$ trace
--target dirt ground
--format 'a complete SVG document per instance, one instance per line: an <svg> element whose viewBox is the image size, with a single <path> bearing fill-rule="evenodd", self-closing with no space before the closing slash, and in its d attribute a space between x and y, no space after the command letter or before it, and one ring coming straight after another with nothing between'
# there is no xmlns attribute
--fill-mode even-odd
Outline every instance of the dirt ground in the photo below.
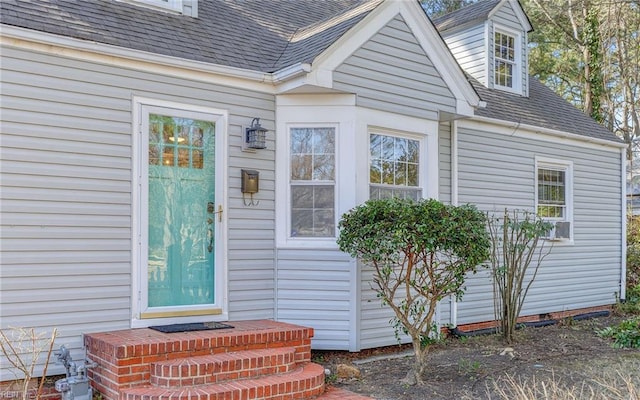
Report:
<svg viewBox="0 0 640 400"><path fill-rule="evenodd" d="M529 387L543 384L541 390L550 390L551 385L567 389L576 399L608 398L619 398L610 393L621 390L620 398L635 399L640 392L640 349L614 349L607 340L598 337L594 331L617 323L623 319L617 315L578 321L568 320L550 326L534 328L528 327L518 330L515 343L507 346L498 335L490 335L462 338L449 338L433 346L430 352L430 368L424 376L425 384L420 386L408 386L401 381L412 364L411 348L405 345L365 351L359 353L337 352L313 352L313 360L332 370L328 383L348 390L382 400L461 399L501 399L530 398L530 396L519 397L514 394L501 394L499 390L513 391L509 379ZM335 375L337 364L353 365L360 370L361 378L339 379ZM548 396L533 396L532 398L559 398ZM625 388L631 382L633 389Z"/></svg>

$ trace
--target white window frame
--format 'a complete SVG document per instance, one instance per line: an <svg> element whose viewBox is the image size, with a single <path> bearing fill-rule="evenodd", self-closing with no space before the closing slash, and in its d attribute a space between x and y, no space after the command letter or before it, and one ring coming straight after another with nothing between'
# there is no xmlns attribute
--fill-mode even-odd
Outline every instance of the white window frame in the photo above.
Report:
<svg viewBox="0 0 640 400"><path fill-rule="evenodd" d="M154 8L158 8L172 11L180 13L184 12L183 11L183 4L184 0L169 0L165 1L161 0L127 0L132 3L137 3L146 6Z"/></svg>
<svg viewBox="0 0 640 400"><path fill-rule="evenodd" d="M418 198L425 198L425 189L427 182L424 175L428 175L428 169L426 173L424 168L430 168L426 163L426 145L424 135L418 135L405 132L401 132L387 129L377 128L370 127L367 131L367 142L370 147L370 139L372 134L391 137L402 138L418 142L418 186L414 188L418 189ZM370 168L372 160L370 149L368 146L367 153L367 197L370 198L371 183ZM396 188L413 188L410 186L399 186Z"/></svg>
<svg viewBox="0 0 640 400"><path fill-rule="evenodd" d="M492 76L490 78L493 83L494 88L514 93L521 94L522 92L522 65L523 61L521 44L522 42L522 36L520 32L498 25L494 25L493 33L490 42L492 45L489 52L490 56ZM496 35L499 34L510 36L514 38L514 59L512 63L513 67L513 85L512 87L500 85L496 79L496 61L502 61L511 63L511 61L500 58L497 59L495 53Z"/></svg>
<svg viewBox="0 0 640 400"><path fill-rule="evenodd" d="M337 236L338 206L338 186L339 178L338 174L339 134L339 125L335 123L304 123L302 124L287 124L286 132L287 142L287 221L286 225L287 233L287 240L295 241L300 240L323 243L328 240L334 242ZM292 226L292 204L291 199L293 182L291 178L291 131L298 128L329 128L334 129L334 179L332 183L334 187L334 197L333 201L334 211L334 232L332 236L291 236ZM307 182L312 185L319 185L326 186L331 184L331 181L310 181L300 181Z"/></svg>
<svg viewBox="0 0 640 400"><path fill-rule="evenodd" d="M545 169L563 171L565 174L565 214L563 218L547 218L543 217L543 219L552 223L559 222L570 222L570 235L569 239L557 239L557 241L564 243L572 244L574 239L573 202L573 162L570 161L536 156L535 159L535 180L534 178L535 186L535 200L534 209L537 216L538 204L538 187L539 189L538 173L539 169Z"/></svg>

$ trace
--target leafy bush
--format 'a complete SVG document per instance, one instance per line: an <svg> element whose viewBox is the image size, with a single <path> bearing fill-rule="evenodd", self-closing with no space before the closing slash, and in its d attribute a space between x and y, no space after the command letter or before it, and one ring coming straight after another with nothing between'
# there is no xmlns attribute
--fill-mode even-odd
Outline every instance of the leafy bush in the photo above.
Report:
<svg viewBox="0 0 640 400"><path fill-rule="evenodd" d="M407 376L406 382L413 384L422 382L421 376L426 366L426 347L431 343L430 336L434 329L433 319L438 302L450 295L463 296L465 273L475 273L478 266L488 258L490 242L485 226L486 220L485 215L472 206L467 205L458 207L444 204L434 199L416 201L393 199L370 200L344 214L340 222L340 234L337 242L340 249L374 269L372 286L383 303L394 311L395 316L394 327L412 338L416 361L413 370Z"/></svg>
<svg viewBox="0 0 640 400"><path fill-rule="evenodd" d="M619 325L612 327L607 327L597 332L600 337L613 339L613 343L612 346L616 348L640 348L640 316L622 321Z"/></svg>
<svg viewBox="0 0 640 400"><path fill-rule="evenodd" d="M545 247L546 243L543 239L554 226L533 213L522 210L506 210L501 214L489 214L487 218L492 245L491 249L490 264L493 280L494 302L496 318L500 323L500 331L507 343L511 343L515 332L517 319L520 315L527 294L537 275L538 270L543 260L551 250L551 246ZM533 267L532 273L528 273L529 266Z"/></svg>
<svg viewBox="0 0 640 400"><path fill-rule="evenodd" d="M622 314L640 314L640 284L636 286L628 288L626 294L624 302L619 302L615 307L616 311Z"/></svg>

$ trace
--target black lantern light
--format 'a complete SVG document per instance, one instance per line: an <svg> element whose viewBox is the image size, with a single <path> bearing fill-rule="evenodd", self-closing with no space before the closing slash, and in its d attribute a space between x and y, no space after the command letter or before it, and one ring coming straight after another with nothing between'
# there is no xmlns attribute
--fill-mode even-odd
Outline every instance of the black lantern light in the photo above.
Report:
<svg viewBox="0 0 640 400"><path fill-rule="evenodd" d="M254 118L251 123L251 126L246 128L245 141L247 148L252 149L266 149L266 135L267 129L263 128L260 124L260 118Z"/></svg>

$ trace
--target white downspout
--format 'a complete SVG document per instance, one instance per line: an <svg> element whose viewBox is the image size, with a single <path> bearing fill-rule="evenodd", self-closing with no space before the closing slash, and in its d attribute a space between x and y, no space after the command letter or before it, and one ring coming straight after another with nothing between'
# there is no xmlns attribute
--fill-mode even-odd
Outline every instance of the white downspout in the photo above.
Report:
<svg viewBox="0 0 640 400"><path fill-rule="evenodd" d="M626 189L627 174L626 171L626 148L621 148L621 167L622 175L621 179L622 209L621 217L622 219L621 224L622 228L621 247L621 267L620 290L620 300L625 299L626 297L626 261L627 245L626 241L627 221L627 212Z"/></svg>
<svg viewBox="0 0 640 400"><path fill-rule="evenodd" d="M458 196L458 125L457 120L453 120L451 124L451 197L451 205L458 206L459 201ZM450 322L451 326L456 327L457 325L457 300L453 294L451 297Z"/></svg>

